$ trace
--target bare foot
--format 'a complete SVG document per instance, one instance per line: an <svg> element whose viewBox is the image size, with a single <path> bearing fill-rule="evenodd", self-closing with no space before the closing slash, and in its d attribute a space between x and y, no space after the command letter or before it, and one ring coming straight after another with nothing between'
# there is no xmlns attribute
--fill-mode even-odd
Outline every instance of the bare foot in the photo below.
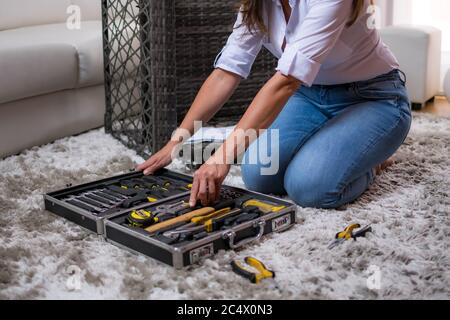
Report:
<svg viewBox="0 0 450 320"><path fill-rule="evenodd" d="M381 164L375 167L376 176L377 175L379 175L385 170L389 167L393 165L395 162L394 158L392 157L390 158Z"/></svg>

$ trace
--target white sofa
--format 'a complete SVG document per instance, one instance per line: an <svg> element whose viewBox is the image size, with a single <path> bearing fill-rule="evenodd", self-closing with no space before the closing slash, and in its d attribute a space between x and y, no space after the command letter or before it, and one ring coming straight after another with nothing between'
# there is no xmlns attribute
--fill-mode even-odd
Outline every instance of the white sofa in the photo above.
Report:
<svg viewBox="0 0 450 320"><path fill-rule="evenodd" d="M444 92L447 97L448 101L450 101L450 69L449 69L446 74L444 81Z"/></svg>
<svg viewBox="0 0 450 320"><path fill-rule="evenodd" d="M104 89L101 8L101 0L0 0L0 158L17 153L29 147L46 143L65 136L79 133L103 125L105 104ZM82 20L80 28L73 30L67 27L67 21L71 14L66 11L72 5L79 5Z"/></svg>
<svg viewBox="0 0 450 320"><path fill-rule="evenodd" d="M410 98L414 109L421 109L425 103L440 93L440 84L441 78L440 74L441 62L441 31L435 28L427 26L407 25L385 27L381 31L381 36L383 40L392 50L399 61L401 70L404 71L407 77L407 86Z"/></svg>

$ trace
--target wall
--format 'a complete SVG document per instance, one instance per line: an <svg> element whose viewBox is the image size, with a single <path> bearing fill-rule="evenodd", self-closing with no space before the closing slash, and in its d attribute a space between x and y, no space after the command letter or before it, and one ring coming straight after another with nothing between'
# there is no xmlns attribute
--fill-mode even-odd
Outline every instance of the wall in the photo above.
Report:
<svg viewBox="0 0 450 320"><path fill-rule="evenodd" d="M384 26L392 25L393 23L393 0L374 0L376 5L380 7L381 13L381 24L384 28Z"/></svg>

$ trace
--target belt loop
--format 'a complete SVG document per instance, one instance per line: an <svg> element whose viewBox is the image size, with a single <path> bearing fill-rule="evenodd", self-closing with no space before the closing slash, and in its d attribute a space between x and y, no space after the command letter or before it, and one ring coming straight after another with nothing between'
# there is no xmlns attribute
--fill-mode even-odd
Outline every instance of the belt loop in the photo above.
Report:
<svg viewBox="0 0 450 320"><path fill-rule="evenodd" d="M398 69L396 70L401 74L399 75L403 75L403 80L400 76L400 80L402 81L403 85L405 85L407 81L407 79L406 75L402 70Z"/></svg>

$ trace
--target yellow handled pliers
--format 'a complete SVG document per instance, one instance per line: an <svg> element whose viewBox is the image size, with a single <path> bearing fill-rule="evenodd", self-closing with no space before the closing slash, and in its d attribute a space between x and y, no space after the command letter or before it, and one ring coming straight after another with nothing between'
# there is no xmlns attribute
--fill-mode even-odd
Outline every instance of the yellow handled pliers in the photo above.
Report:
<svg viewBox="0 0 450 320"><path fill-rule="evenodd" d="M245 264L244 264L237 260L233 260L231 263L232 269L235 273L248 279L253 283L258 284L263 280L273 278L275 277L275 272L267 268L262 262L255 258L251 257L244 258Z"/></svg>
<svg viewBox="0 0 450 320"><path fill-rule="evenodd" d="M359 237L364 237L367 232L371 232L372 230L371 226L367 226L361 229L360 230L361 226L360 224L351 224L342 231L337 233L335 237L335 239L328 247L328 249L331 249L337 246L347 240L353 239L355 240ZM356 229L360 229L359 231L353 232Z"/></svg>

